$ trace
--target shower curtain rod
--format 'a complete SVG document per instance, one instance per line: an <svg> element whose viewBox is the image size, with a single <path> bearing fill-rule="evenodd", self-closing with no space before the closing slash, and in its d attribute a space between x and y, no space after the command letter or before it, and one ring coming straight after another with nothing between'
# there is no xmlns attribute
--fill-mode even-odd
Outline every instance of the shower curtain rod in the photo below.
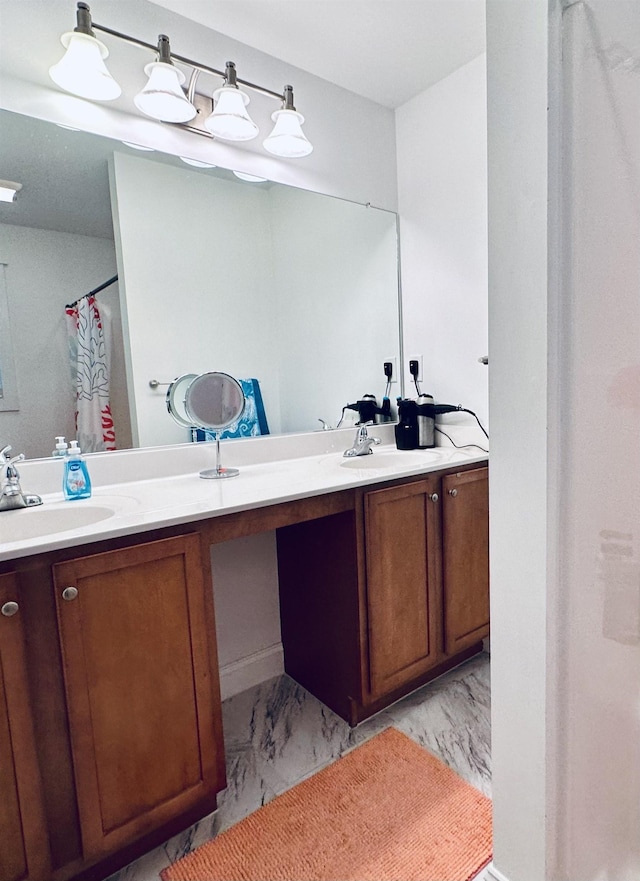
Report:
<svg viewBox="0 0 640 881"><path fill-rule="evenodd" d="M79 301L85 298L96 294L118 281L118 276L117 274L102 284L98 286L86 294L81 296L70 304L66 304L66 308L71 308L75 307Z"/></svg>

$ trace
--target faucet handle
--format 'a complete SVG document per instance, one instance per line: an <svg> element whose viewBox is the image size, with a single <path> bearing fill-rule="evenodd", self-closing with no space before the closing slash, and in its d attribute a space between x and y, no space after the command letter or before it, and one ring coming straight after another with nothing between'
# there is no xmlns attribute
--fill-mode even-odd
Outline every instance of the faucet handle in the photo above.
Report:
<svg viewBox="0 0 640 881"><path fill-rule="evenodd" d="M2 463L9 463L9 457L8 453L10 452L12 448L10 445L6 445L0 452L0 456L2 460Z"/></svg>
<svg viewBox="0 0 640 881"><path fill-rule="evenodd" d="M21 453L13 457L9 458L6 452L3 449L4 459L2 463L1 463L5 478L8 480L19 478L19 473L15 465L16 462L25 460L25 455Z"/></svg>

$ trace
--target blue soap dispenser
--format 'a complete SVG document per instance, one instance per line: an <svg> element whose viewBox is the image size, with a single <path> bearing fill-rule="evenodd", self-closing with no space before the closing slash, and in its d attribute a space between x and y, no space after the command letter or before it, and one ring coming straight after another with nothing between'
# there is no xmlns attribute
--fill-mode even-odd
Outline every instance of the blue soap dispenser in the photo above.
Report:
<svg viewBox="0 0 640 881"><path fill-rule="evenodd" d="M67 500L90 498L92 492L90 479L86 463L82 457L78 442L74 440L70 442L69 450L65 459L65 463L63 481L63 493Z"/></svg>

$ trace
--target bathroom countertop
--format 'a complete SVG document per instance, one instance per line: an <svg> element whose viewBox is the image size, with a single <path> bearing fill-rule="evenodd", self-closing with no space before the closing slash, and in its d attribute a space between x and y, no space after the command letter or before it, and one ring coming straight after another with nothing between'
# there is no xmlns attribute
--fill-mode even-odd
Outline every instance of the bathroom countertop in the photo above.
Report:
<svg viewBox="0 0 640 881"><path fill-rule="evenodd" d="M196 471L154 478L97 485L95 480L91 499L64 501L62 492L43 493L43 506L15 511L0 512L0 560L6 560L88 543L206 519L409 476L414 476L456 466L485 462L489 455L473 448L459 450L449 446L406 452L397 451L393 445L375 447L371 455L348 460L336 451L241 466L238 477L220 480L202 479ZM22 479L24 491L39 491Z"/></svg>

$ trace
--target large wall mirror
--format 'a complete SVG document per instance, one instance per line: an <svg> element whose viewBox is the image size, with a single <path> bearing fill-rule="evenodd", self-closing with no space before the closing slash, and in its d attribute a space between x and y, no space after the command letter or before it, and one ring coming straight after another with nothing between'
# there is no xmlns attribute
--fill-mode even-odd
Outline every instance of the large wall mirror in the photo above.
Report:
<svg viewBox="0 0 640 881"><path fill-rule="evenodd" d="M0 115L0 178L22 183L16 204L0 203L0 263L5 263L6 290L17 387L17 410L0 411L0 438L31 458L50 455L56 435L75 436L73 388L69 363L65 307L117 273L120 280L97 295L110 351L111 399L118 448L185 442L190 438L166 413L164 384L184 373L219 371L258 380L270 433L313 431L321 427L320 419L335 427L344 405L370 392L381 398L385 385L384 360L401 365L396 214L275 183L239 181L228 170L192 168L177 157L136 151L118 142L4 111ZM391 396L401 393L400 383L394 384Z"/></svg>

